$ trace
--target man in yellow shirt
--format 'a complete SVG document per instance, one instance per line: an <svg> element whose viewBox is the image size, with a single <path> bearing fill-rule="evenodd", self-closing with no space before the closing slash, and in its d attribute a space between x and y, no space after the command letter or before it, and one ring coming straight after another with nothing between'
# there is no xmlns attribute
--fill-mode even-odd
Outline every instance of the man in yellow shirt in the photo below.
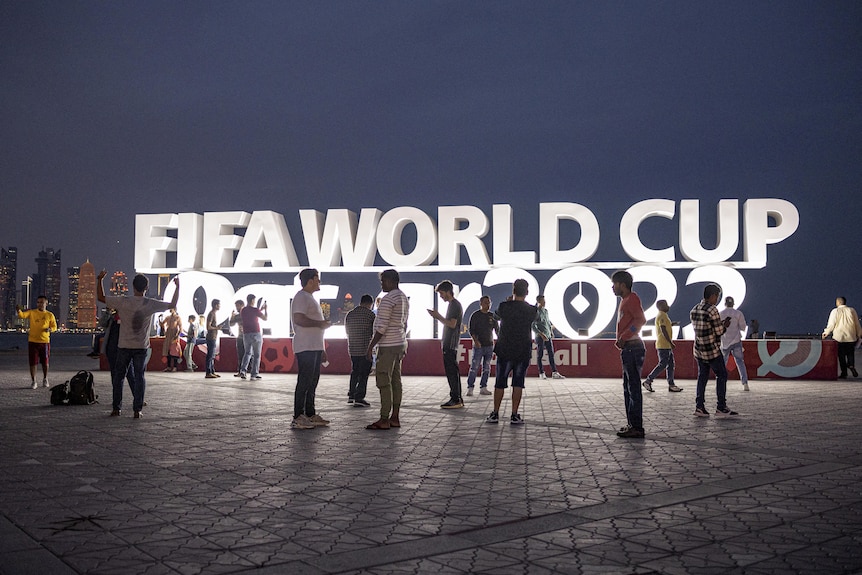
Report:
<svg viewBox="0 0 862 575"><path fill-rule="evenodd" d="M47 311L47 299L43 294L37 297L37 309L23 310L20 306L16 306L18 317L22 319L29 319L28 355L31 379L31 389L38 388L35 378L37 362L42 364L43 378L43 387L49 387L48 377L50 348L50 333L58 330L55 317L52 312Z"/></svg>
<svg viewBox="0 0 862 575"><path fill-rule="evenodd" d="M681 392L682 388L676 386L674 382L674 373L675 367L673 351L675 347L672 336L672 323L668 315L669 307L666 300L657 300L656 306L659 311L655 319L656 339L655 345L659 359L659 363L650 373L641 385L648 391L653 393L652 381L666 369L669 392Z"/></svg>

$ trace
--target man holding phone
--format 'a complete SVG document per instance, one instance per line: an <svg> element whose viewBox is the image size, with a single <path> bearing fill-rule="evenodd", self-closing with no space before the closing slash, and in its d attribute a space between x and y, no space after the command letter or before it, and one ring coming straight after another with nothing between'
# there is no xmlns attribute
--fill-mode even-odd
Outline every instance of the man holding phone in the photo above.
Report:
<svg viewBox="0 0 862 575"><path fill-rule="evenodd" d="M716 306L721 294L721 288L714 284L708 284L704 289L704 298L689 313L695 333L695 341L693 352L698 365L698 372L695 417L710 417L705 407L705 390L711 369L716 375L716 391L717 397L716 418L737 418L738 413L729 409L726 404L726 385L728 376L721 349L721 338L732 321L730 317L722 320Z"/></svg>

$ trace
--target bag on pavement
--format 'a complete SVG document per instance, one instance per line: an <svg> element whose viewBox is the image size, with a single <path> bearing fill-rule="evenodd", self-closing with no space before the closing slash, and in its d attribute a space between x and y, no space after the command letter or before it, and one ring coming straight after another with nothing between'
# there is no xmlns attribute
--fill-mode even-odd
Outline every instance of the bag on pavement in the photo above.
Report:
<svg viewBox="0 0 862 575"><path fill-rule="evenodd" d="M98 397L95 393L93 375L89 371L81 370L69 380L68 401L68 405L90 405L96 403Z"/></svg>

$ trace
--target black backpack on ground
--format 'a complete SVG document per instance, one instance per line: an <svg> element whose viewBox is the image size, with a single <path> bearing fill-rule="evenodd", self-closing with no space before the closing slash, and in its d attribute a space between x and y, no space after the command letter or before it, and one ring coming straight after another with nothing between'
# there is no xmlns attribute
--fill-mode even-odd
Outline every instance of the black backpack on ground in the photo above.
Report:
<svg viewBox="0 0 862 575"><path fill-rule="evenodd" d="M50 401L51 405L64 405L68 398L68 381L54 386L50 389L51 393Z"/></svg>
<svg viewBox="0 0 862 575"><path fill-rule="evenodd" d="M96 403L98 397L95 393L94 388L93 374L85 370L81 370L69 380L68 401L68 405L90 405Z"/></svg>

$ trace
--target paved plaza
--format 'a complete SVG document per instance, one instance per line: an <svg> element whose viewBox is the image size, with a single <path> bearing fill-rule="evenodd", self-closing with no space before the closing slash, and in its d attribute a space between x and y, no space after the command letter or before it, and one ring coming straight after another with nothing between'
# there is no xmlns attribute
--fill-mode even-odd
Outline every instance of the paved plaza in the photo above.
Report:
<svg viewBox="0 0 862 575"><path fill-rule="evenodd" d="M31 390L23 352L0 352L0 440L3 454L0 475L0 574L301 574L480 573L541 575L554 573L687 574L862 573L862 382L752 381L750 393L730 381L729 406L743 414L737 421L694 418L694 381L681 381L684 392L670 395L658 380L655 393L645 395L645 440L618 439L614 433L625 422L620 381L599 379L529 380L522 411L527 425L509 426L508 392L498 425L484 424L491 396L467 397L465 410L440 410L448 390L444 377L406 377L400 429L367 432L363 427L378 418L376 388L369 391L370 409L346 405L347 376L323 376L317 394L318 410L333 423L326 429L290 430L295 375L268 374L253 384L230 376L208 381L201 373L148 373L147 407L141 420L132 419L129 395L122 418L110 418L109 375L96 372L99 406L49 406L47 389ZM98 363L78 353L54 354L53 384Z"/></svg>

